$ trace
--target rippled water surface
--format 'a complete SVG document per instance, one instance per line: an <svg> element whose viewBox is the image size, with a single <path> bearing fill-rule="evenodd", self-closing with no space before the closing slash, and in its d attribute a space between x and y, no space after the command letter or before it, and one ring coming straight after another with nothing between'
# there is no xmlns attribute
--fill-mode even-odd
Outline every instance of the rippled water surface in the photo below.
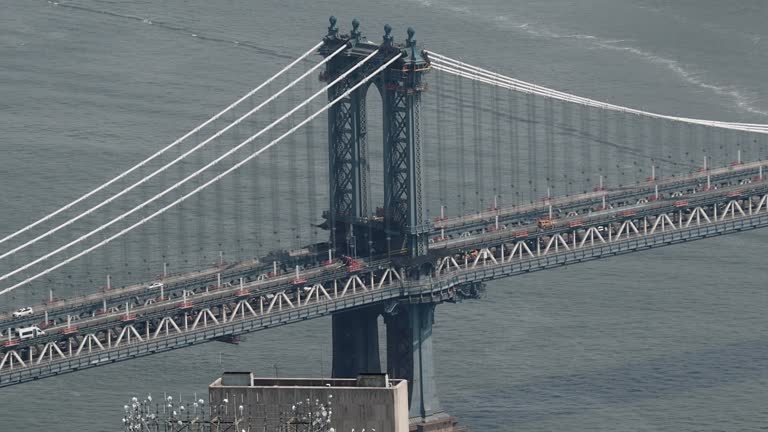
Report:
<svg viewBox="0 0 768 432"><path fill-rule="evenodd" d="M417 28L417 38L428 47L522 78L582 95L659 112L743 122L768 122L768 34L766 1L658 0L395 0L384 2L324 0L315 1L79 0L61 2L0 0L0 225L4 234L72 198L181 134L316 42L324 34L328 14L338 14L343 30L354 16L373 40L388 21L400 36L407 24ZM768 233L757 231L549 271L492 283L486 299L437 307L435 345L438 390L444 408L477 431L722 431L760 430L768 427L768 327L765 256ZM0 390L0 431L118 431L122 405L129 396L148 392L201 393L222 369L249 370L271 376L277 363L281 375L317 375L329 372L330 320L320 319L251 335L240 347L213 343ZM3 308L40 298L18 292Z"/></svg>

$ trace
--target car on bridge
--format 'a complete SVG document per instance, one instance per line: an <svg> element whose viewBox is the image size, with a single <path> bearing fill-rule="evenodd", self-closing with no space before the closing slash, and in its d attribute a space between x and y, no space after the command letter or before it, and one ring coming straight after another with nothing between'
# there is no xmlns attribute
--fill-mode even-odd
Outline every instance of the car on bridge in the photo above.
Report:
<svg viewBox="0 0 768 432"><path fill-rule="evenodd" d="M13 312L12 315L14 318L18 318L28 316L30 316L34 314L33 308L31 307L23 307Z"/></svg>
<svg viewBox="0 0 768 432"><path fill-rule="evenodd" d="M37 326L28 326L30 327L21 328L17 329L17 334L20 340L30 339L36 337L45 335L46 333L41 329Z"/></svg>
<svg viewBox="0 0 768 432"><path fill-rule="evenodd" d="M146 289L150 290L163 288L164 286L164 284L160 282L156 282L147 286Z"/></svg>

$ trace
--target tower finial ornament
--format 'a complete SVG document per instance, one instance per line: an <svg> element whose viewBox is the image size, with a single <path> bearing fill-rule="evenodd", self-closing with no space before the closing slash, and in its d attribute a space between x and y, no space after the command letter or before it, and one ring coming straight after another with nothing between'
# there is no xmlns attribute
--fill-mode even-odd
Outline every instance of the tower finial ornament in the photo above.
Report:
<svg viewBox="0 0 768 432"><path fill-rule="evenodd" d="M383 45L391 47L392 45L393 47L393 42L394 38L391 34L392 28L389 24L385 24L384 29L385 33L383 37Z"/></svg>
<svg viewBox="0 0 768 432"><path fill-rule="evenodd" d="M408 53L412 62L417 61L417 57L416 48L417 41L414 39L415 31L411 26L407 30L407 36L406 45Z"/></svg>
<svg viewBox="0 0 768 432"><path fill-rule="evenodd" d="M415 45L416 41L413 38L415 34L415 30L411 27L410 26L407 30L408 39L407 40L407 46L411 46Z"/></svg>
<svg viewBox="0 0 768 432"><path fill-rule="evenodd" d="M330 24L328 28L328 37L335 37L338 35L337 18L333 15L329 17L329 22Z"/></svg>
<svg viewBox="0 0 768 432"><path fill-rule="evenodd" d="M359 41L362 35L359 29L360 22L356 17L352 22L352 30L350 34L351 38Z"/></svg>

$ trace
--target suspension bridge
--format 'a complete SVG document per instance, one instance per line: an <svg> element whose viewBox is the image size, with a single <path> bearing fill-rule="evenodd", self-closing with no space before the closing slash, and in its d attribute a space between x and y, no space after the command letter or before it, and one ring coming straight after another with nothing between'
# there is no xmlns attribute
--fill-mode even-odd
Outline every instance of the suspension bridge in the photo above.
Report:
<svg viewBox="0 0 768 432"><path fill-rule="evenodd" d="M28 225L7 232L0 239L0 299L14 298L1 316L0 386L8 386L213 341L236 342L239 335L324 316L332 316L334 377L351 377L362 371L381 371L377 320L383 315L386 331L386 371L409 382L411 417L426 424L443 416L435 389L431 339L436 305L481 297L487 281L768 226L768 187L763 172L768 163L768 125L708 120L645 111L603 102L522 81L424 48L409 28L405 42L396 42L388 25L380 43L367 39L355 19L349 34L341 34L332 16L325 38L258 86L186 134L116 176ZM39 304L18 304L22 292L45 297ZM35 337L21 337L20 328L39 327ZM32 306L32 313L12 315L12 307Z"/></svg>

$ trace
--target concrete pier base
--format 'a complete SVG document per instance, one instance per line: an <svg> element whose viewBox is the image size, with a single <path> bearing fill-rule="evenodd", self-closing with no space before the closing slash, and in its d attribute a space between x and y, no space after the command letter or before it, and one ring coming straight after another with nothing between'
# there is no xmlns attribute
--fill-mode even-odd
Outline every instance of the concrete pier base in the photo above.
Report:
<svg viewBox="0 0 768 432"><path fill-rule="evenodd" d="M373 306L332 315L332 340L333 348L332 373L334 378L354 378L360 373L381 373L381 365L379 353L378 330L378 317L381 311L379 306Z"/></svg>
<svg viewBox="0 0 768 432"><path fill-rule="evenodd" d="M386 315L385 320L387 328L387 368L390 376L408 380L410 418L423 421L442 412L436 392L434 380L434 365L432 345L432 329L436 304L431 303L421 304L402 304L398 306L395 315Z"/></svg>
<svg viewBox="0 0 768 432"><path fill-rule="evenodd" d="M412 418L409 428L409 432L470 432L467 427L458 425L458 421L455 417L443 414L444 415L434 416L428 419L414 423Z"/></svg>
<svg viewBox="0 0 768 432"><path fill-rule="evenodd" d="M400 303L392 311L384 314L386 329L387 355L387 372L391 378L408 380L409 432L467 432L466 427L458 426L456 418L445 413L440 406L434 380L434 365L432 341L432 332L436 303ZM381 363L379 359L378 316L384 311L383 307L375 306L332 315L333 336L333 378L351 378L360 373L373 373L381 371Z"/></svg>

